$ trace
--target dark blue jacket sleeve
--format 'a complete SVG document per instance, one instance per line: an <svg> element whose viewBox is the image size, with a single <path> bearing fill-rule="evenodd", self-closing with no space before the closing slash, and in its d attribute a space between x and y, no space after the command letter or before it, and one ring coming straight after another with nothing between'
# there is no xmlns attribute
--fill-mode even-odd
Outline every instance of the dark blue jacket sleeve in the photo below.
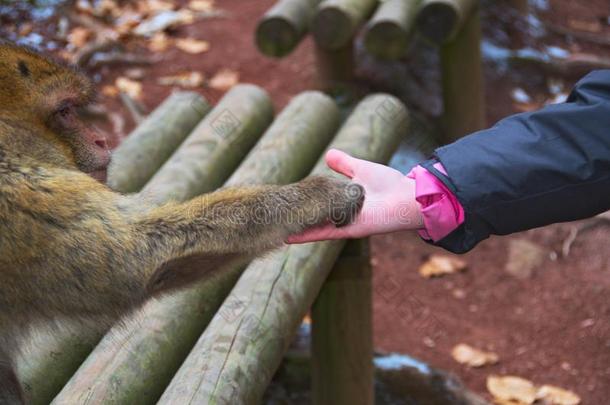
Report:
<svg viewBox="0 0 610 405"><path fill-rule="evenodd" d="M433 159L423 164L455 193L465 210L465 222L445 238L435 244L457 253L466 252L491 234L503 235L553 223L580 219L593 216L610 208L610 69L591 73L579 81L565 103L548 106L538 111L515 115L498 122L494 127L473 134L437 150ZM447 171L448 177L438 172L431 165L439 160Z"/></svg>

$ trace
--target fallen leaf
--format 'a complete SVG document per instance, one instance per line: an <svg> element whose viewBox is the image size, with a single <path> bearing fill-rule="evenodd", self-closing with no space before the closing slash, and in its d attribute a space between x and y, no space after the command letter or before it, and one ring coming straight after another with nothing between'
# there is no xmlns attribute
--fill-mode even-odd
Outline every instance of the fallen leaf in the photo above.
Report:
<svg viewBox="0 0 610 405"><path fill-rule="evenodd" d="M198 72L185 72L180 74L172 76L168 76L162 77L157 80L160 85L171 86L179 86L187 88L194 88L202 86L204 81L204 77L202 73Z"/></svg>
<svg viewBox="0 0 610 405"><path fill-rule="evenodd" d="M457 344L452 350L452 356L458 363L466 365L470 367L480 367L486 365L495 364L499 361L498 355L492 352L487 352L479 350L466 344Z"/></svg>
<svg viewBox="0 0 610 405"><path fill-rule="evenodd" d="M116 97L118 96L120 91L119 90L116 86L110 85L106 85L102 87L101 92L104 95L108 97Z"/></svg>
<svg viewBox="0 0 610 405"><path fill-rule="evenodd" d="M148 49L153 52L163 52L168 48L171 43L171 41L166 34L162 32L157 32L159 33L154 34L148 43Z"/></svg>
<svg viewBox="0 0 610 405"><path fill-rule="evenodd" d="M568 26L573 29L579 31L584 31L594 33L599 33L602 29L602 25L600 21L596 20L588 21L584 20L568 19Z"/></svg>
<svg viewBox="0 0 610 405"><path fill-rule="evenodd" d="M486 383L488 391L492 394L495 400L504 401L515 401L528 405L533 404L536 399L537 390L533 383L525 379L514 376L496 376L492 375L487 377L487 381Z"/></svg>
<svg viewBox="0 0 610 405"><path fill-rule="evenodd" d="M121 16L116 19L115 24L115 30L121 35L125 35L131 33L135 27L139 25L143 19L142 15L131 10L125 10L121 15Z"/></svg>
<svg viewBox="0 0 610 405"><path fill-rule="evenodd" d="M179 25L192 23L195 19L195 16L193 12L189 10L182 10L178 11L168 10L159 12L151 17L141 22L133 31L134 34L142 36L151 36L156 33L164 31L169 28Z"/></svg>
<svg viewBox="0 0 610 405"><path fill-rule="evenodd" d="M188 5L189 8L194 11L209 11L213 9L214 5L214 1L212 0L191 0Z"/></svg>
<svg viewBox="0 0 610 405"><path fill-rule="evenodd" d="M130 96L131 98L136 99L140 99L142 91L142 83L129 79L125 77L120 77L116 79L115 84L119 91L123 92Z"/></svg>
<svg viewBox="0 0 610 405"><path fill-rule="evenodd" d="M513 105L515 109L519 112L528 112L532 111L537 110L543 107L543 104L538 102L532 102L530 103L514 103Z"/></svg>
<svg viewBox="0 0 610 405"><path fill-rule="evenodd" d="M91 3L87 0L78 0L76 3L76 9L80 12L91 14L93 10Z"/></svg>
<svg viewBox="0 0 610 405"><path fill-rule="evenodd" d="M176 40L175 45L176 47L185 52L192 54L197 54L205 52L209 50L210 44L206 41L199 40L191 38L182 38Z"/></svg>
<svg viewBox="0 0 610 405"><path fill-rule="evenodd" d="M133 80L141 80L145 77L146 73L146 71L142 68L131 68L125 71L125 76L130 79Z"/></svg>
<svg viewBox="0 0 610 405"><path fill-rule="evenodd" d="M110 15L115 18L119 17L122 13L122 10L114 0L98 0L100 1L94 2L94 6L93 13L97 16L101 17Z"/></svg>
<svg viewBox="0 0 610 405"><path fill-rule="evenodd" d="M542 385L538 390L536 397L538 399L544 401L545 404L552 405L578 405L581 401L580 397L576 394L570 391L557 387L549 385Z"/></svg>
<svg viewBox="0 0 610 405"><path fill-rule="evenodd" d="M504 270L515 277L522 279L526 279L530 277L535 269L541 265L546 255L546 251L540 246L525 239L514 239L509 241L508 254L508 259Z"/></svg>
<svg viewBox="0 0 610 405"><path fill-rule="evenodd" d="M466 262L462 260L452 256L434 254L419 268L419 272L423 277L428 278L450 274L465 270L467 266Z"/></svg>
<svg viewBox="0 0 610 405"><path fill-rule="evenodd" d="M20 25L19 28L18 34L21 36L26 36L30 34L33 30L34 27L32 23L31 22L27 22Z"/></svg>
<svg viewBox="0 0 610 405"><path fill-rule="evenodd" d="M146 6L149 12L158 12L163 11L174 10L175 7L174 2L165 1L161 0L147 0L146 2Z"/></svg>
<svg viewBox="0 0 610 405"><path fill-rule="evenodd" d="M239 82L239 73L235 71L228 69L223 69L216 73L209 83L210 87L215 89L224 91L228 90Z"/></svg>
<svg viewBox="0 0 610 405"><path fill-rule="evenodd" d="M78 49L83 47L88 41L92 33L91 31L86 28L82 27L76 27L68 34L68 42L73 46Z"/></svg>

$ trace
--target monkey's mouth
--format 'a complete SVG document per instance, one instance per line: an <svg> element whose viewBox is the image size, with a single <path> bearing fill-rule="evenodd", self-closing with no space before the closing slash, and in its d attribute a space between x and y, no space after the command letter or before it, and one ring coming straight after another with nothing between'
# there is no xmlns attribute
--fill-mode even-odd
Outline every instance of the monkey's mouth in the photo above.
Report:
<svg viewBox="0 0 610 405"><path fill-rule="evenodd" d="M108 169L105 168L101 169L89 172L87 174L100 182L105 184L107 179L107 170Z"/></svg>

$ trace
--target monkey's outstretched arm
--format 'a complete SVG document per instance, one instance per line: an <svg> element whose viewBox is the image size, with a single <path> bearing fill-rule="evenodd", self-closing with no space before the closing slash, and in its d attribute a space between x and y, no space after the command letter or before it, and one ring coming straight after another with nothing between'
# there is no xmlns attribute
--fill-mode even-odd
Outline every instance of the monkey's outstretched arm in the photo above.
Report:
<svg viewBox="0 0 610 405"><path fill-rule="evenodd" d="M361 187L345 181L324 177L311 177L300 182L285 186L260 186L226 189L199 197L183 204L164 206L151 211L136 223L137 230L155 251L170 249L167 254L172 257L196 256L204 266L217 266L221 263L250 258L278 246L290 235L329 220L339 225L348 224L359 210L364 197ZM163 283L162 289L170 287L165 285L170 279L173 285L183 272L177 267L168 268L164 267L156 274L152 283ZM155 285L153 289L158 290L161 285ZM186 274L182 274L185 280L189 278Z"/></svg>

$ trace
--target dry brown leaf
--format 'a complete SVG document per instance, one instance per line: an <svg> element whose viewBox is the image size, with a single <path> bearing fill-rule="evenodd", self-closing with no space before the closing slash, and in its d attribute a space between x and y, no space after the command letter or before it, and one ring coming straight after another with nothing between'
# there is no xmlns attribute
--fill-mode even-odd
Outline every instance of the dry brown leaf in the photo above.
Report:
<svg viewBox="0 0 610 405"><path fill-rule="evenodd" d="M533 404L536 399L537 390L533 383L525 379L514 376L496 376L492 375L487 377L487 381L486 383L488 391L492 394L495 400L506 401L516 401L528 405Z"/></svg>
<svg viewBox="0 0 610 405"><path fill-rule="evenodd" d="M91 37L92 33L89 29L82 27L76 27L72 29L68 36L68 42L73 46L78 49L82 48L87 43L89 38Z"/></svg>
<svg viewBox="0 0 610 405"><path fill-rule="evenodd" d="M31 22L27 22L22 24L19 26L18 34L21 36L26 36L30 34L33 30L34 27L32 23Z"/></svg>
<svg viewBox="0 0 610 405"><path fill-rule="evenodd" d="M508 254L508 258L505 267L505 271L515 277L522 279L527 279L531 277L535 269L539 267L543 263L547 253L544 248L526 239L522 238L520 239L513 239L509 241Z"/></svg>
<svg viewBox="0 0 610 405"><path fill-rule="evenodd" d="M148 49L152 52L162 52L166 50L170 46L171 42L170 38L166 34L162 32L157 32L159 33L154 34L148 43Z"/></svg>
<svg viewBox="0 0 610 405"><path fill-rule="evenodd" d="M157 82L161 85L170 86L179 86L187 88L194 88L202 86L204 81L204 77L202 73L192 71L194 72L185 72L177 75L171 76L160 77Z"/></svg>
<svg viewBox="0 0 610 405"><path fill-rule="evenodd" d="M194 11L209 11L213 9L214 5L214 1L212 0L191 0L188 5L188 9L189 8Z"/></svg>
<svg viewBox="0 0 610 405"><path fill-rule="evenodd" d="M118 77L115 82L116 87L122 92L125 93L134 99L140 99L142 92L142 83L129 79L125 77Z"/></svg>
<svg viewBox="0 0 610 405"><path fill-rule="evenodd" d="M199 40L191 38L181 38L176 40L175 45L176 47L185 52L192 54L197 54L205 52L209 50L210 44L206 41Z"/></svg>
<svg viewBox="0 0 610 405"><path fill-rule="evenodd" d="M492 352L487 352L479 350L471 346L462 343L455 346L452 350L452 356L458 363L466 365L470 367L480 367L486 365L495 364L499 361L498 355Z"/></svg>
<svg viewBox="0 0 610 405"><path fill-rule="evenodd" d="M135 27L139 25L143 19L142 15L132 10L125 10L120 17L116 19L115 26L115 30L121 35L123 35L131 33Z"/></svg>
<svg viewBox="0 0 610 405"><path fill-rule="evenodd" d="M144 3L146 3L146 7L149 12L157 12L170 10L174 10L175 7L174 2L159 0L148 0Z"/></svg>
<svg viewBox="0 0 610 405"><path fill-rule="evenodd" d="M467 266L466 262L462 260L452 256L434 254L419 268L419 272L423 277L428 278L450 274L465 270Z"/></svg>
<svg viewBox="0 0 610 405"><path fill-rule="evenodd" d="M106 85L102 87L101 92L104 95L108 97L116 97L118 96L120 91L119 90L116 86L110 85Z"/></svg>
<svg viewBox="0 0 610 405"><path fill-rule="evenodd" d="M228 69L223 69L216 73L209 83L210 87L215 89L225 91L231 88L239 82L239 73L235 71Z"/></svg>
<svg viewBox="0 0 610 405"><path fill-rule="evenodd" d="M602 29L602 25L600 21L596 20L586 20L568 19L568 26L572 29L579 31L584 31L594 33L599 33Z"/></svg>
<svg viewBox="0 0 610 405"><path fill-rule="evenodd" d="M94 14L101 16L105 16L109 15L117 19L122 13L122 9L118 5L116 1L112 0L100 0L95 2L95 6L93 10Z"/></svg>
<svg viewBox="0 0 610 405"><path fill-rule="evenodd" d="M494 404L497 405L528 405L523 402L514 400L510 400L494 399Z"/></svg>
<svg viewBox="0 0 610 405"><path fill-rule="evenodd" d="M554 405L578 405L581 401L580 397L576 394L570 391L557 387L549 385L542 385L538 390L536 397L538 399L544 401L545 404Z"/></svg>

